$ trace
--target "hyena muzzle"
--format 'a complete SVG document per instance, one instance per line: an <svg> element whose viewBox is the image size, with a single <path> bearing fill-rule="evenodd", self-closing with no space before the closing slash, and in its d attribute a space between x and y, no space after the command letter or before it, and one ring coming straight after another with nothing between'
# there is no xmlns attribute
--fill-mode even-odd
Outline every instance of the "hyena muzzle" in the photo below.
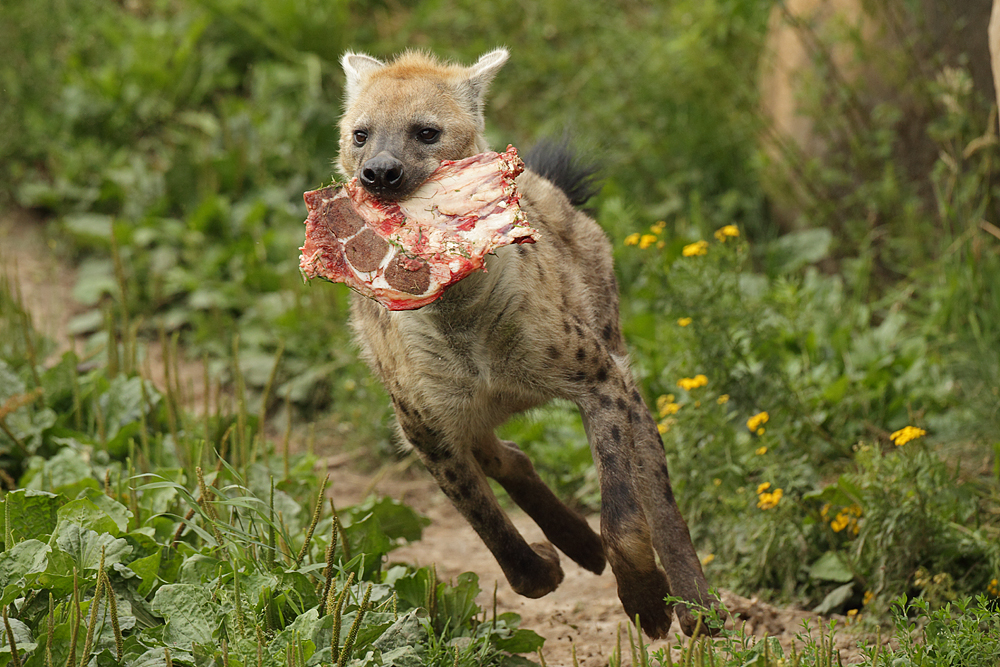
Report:
<svg viewBox="0 0 1000 667"><path fill-rule="evenodd" d="M675 610L684 633L693 633L697 623L694 606L719 604L709 590L687 528L675 502L658 429L632 378L619 324L618 297L609 241L596 222L574 206L587 198L587 171L578 169L565 151L550 146L525 158L528 168L517 180L526 220L541 233L539 242L500 248L487 262L487 269L455 284L437 301L416 311L390 311L372 300L354 295L351 320L364 356L391 396L402 438L413 446L444 492L492 551L514 591L531 598L552 592L564 578L556 549L597 574L610 562L624 609L652 637L666 636ZM339 170L379 197L391 200L404 199L445 160L456 160L487 150L483 132L483 101L489 84L508 57L506 49L496 49L469 67L445 64L423 53L407 52L388 64L364 55L349 53L342 58L346 79L346 106L341 122ZM602 500L600 537L541 481L527 456L514 443L499 440L494 430L513 415L555 398L567 399L578 405L599 474ZM542 529L548 541L529 545L506 517L486 479L493 478ZM663 599L671 594L685 601L673 610Z"/></svg>

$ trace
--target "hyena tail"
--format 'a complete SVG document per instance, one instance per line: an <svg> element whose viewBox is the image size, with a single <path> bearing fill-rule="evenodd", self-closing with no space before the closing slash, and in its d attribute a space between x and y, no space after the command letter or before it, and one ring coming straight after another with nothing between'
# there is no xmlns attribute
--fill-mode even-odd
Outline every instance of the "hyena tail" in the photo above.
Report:
<svg viewBox="0 0 1000 667"><path fill-rule="evenodd" d="M597 165L581 160L568 145L568 138L559 140L543 139L533 146L523 158L527 168L545 178L561 189L575 207L580 208L600 191L601 185L598 179L599 169Z"/></svg>

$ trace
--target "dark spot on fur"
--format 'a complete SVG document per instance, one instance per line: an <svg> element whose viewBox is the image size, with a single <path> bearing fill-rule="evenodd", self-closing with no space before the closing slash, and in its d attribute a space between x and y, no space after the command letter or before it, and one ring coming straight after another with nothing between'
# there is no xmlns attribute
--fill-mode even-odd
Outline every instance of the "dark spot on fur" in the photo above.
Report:
<svg viewBox="0 0 1000 667"><path fill-rule="evenodd" d="M578 336L583 336L583 331L579 324L574 324L573 327L574 328L577 335Z"/></svg>
<svg viewBox="0 0 1000 667"><path fill-rule="evenodd" d="M633 390L631 396L634 403L639 404L643 403L642 402L642 398L638 391L634 389Z"/></svg>
<svg viewBox="0 0 1000 667"><path fill-rule="evenodd" d="M561 351L555 346L552 345L548 346L546 351L548 356L551 360L557 360L561 355Z"/></svg>
<svg viewBox="0 0 1000 667"><path fill-rule="evenodd" d="M359 272L370 272L376 270L389 249L389 244L369 228L365 228L348 241L345 246L345 254L347 259Z"/></svg>
<svg viewBox="0 0 1000 667"><path fill-rule="evenodd" d="M576 371L570 376L570 380L577 383L581 383L585 382L587 376L584 371Z"/></svg>
<svg viewBox="0 0 1000 667"><path fill-rule="evenodd" d="M586 351L583 347L579 347L576 353L576 357L577 361L581 362L586 359Z"/></svg>
<svg viewBox="0 0 1000 667"><path fill-rule="evenodd" d="M602 332L602 336L604 340L610 342L614 335L614 330L611 324L609 323L604 326Z"/></svg>
<svg viewBox="0 0 1000 667"><path fill-rule="evenodd" d="M464 500L468 500L472 495L473 490L472 485L468 482L463 482L458 488L458 494L460 498Z"/></svg>
<svg viewBox="0 0 1000 667"><path fill-rule="evenodd" d="M453 484L457 481L458 477L456 472L452 469L446 469L444 473L445 478L449 483Z"/></svg>
<svg viewBox="0 0 1000 667"><path fill-rule="evenodd" d="M598 382L602 383L608 380L608 367L601 365L598 370L595 376Z"/></svg>
<svg viewBox="0 0 1000 667"><path fill-rule="evenodd" d="M564 333L569 334L572 329L572 327L569 321L564 321L563 323Z"/></svg>
<svg viewBox="0 0 1000 667"><path fill-rule="evenodd" d="M597 398L603 408L610 408L612 404L612 400L609 396L599 392L595 392Z"/></svg>
<svg viewBox="0 0 1000 667"><path fill-rule="evenodd" d="M621 440L621 431L618 425L613 425L611 431L612 438L615 442L620 444Z"/></svg>
<svg viewBox="0 0 1000 667"><path fill-rule="evenodd" d="M526 256L527 252L526 245L524 244L519 244L516 246L517 250L517 251L520 256Z"/></svg>
<svg viewBox="0 0 1000 667"><path fill-rule="evenodd" d="M627 410L627 406L626 401L622 398L619 397L616 401L616 404L619 410L623 412Z"/></svg>

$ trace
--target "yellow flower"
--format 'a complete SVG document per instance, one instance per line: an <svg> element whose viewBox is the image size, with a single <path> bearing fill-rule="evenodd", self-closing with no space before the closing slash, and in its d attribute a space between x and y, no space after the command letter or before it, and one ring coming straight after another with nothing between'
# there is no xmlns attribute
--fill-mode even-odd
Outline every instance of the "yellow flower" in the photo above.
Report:
<svg viewBox="0 0 1000 667"><path fill-rule="evenodd" d="M632 233L627 236L624 240L624 245L637 245L640 240L640 233Z"/></svg>
<svg viewBox="0 0 1000 667"><path fill-rule="evenodd" d="M759 429L763 424L768 422L769 418L768 412L764 411L749 418L747 424L748 429L753 432L758 432Z"/></svg>
<svg viewBox="0 0 1000 667"><path fill-rule="evenodd" d="M715 560L715 555L713 554L707 554L701 561L703 566L706 566Z"/></svg>
<svg viewBox="0 0 1000 667"><path fill-rule="evenodd" d="M761 456L767 453L768 449L765 445L756 449L755 452L756 455Z"/></svg>
<svg viewBox="0 0 1000 667"><path fill-rule="evenodd" d="M658 432L662 435L668 432L669 430L669 426L665 423L658 423L657 428Z"/></svg>
<svg viewBox="0 0 1000 667"><path fill-rule="evenodd" d="M655 222L650 228L650 231L655 234L660 234L664 229L666 225L666 222L662 220Z"/></svg>
<svg viewBox="0 0 1000 667"><path fill-rule="evenodd" d="M870 591L865 591L863 598L863 605L866 606L870 604L875 598L875 594Z"/></svg>
<svg viewBox="0 0 1000 667"><path fill-rule="evenodd" d="M684 246L682 250L682 256L687 257L698 256L707 254L708 247L708 243L702 239L697 242Z"/></svg>
<svg viewBox="0 0 1000 667"><path fill-rule="evenodd" d="M859 527L858 518L862 517L863 511L859 505L852 505L839 511L835 518L831 521L830 526L834 532L840 532L847 529L856 536L859 532Z"/></svg>
<svg viewBox="0 0 1000 667"><path fill-rule="evenodd" d="M921 437L925 435L926 431L920 428L908 425L902 429L894 432L890 435L890 438L897 447L902 446L910 441Z"/></svg>
<svg viewBox="0 0 1000 667"><path fill-rule="evenodd" d="M848 624L856 621L859 614L859 609L850 609L847 613Z"/></svg>
<svg viewBox="0 0 1000 667"><path fill-rule="evenodd" d="M993 578L990 582L987 588L988 593L996 597L1000 597L1000 582L997 578Z"/></svg>
<svg viewBox="0 0 1000 667"><path fill-rule="evenodd" d="M727 237L737 237L740 235L737 226L729 224L721 228L714 233L715 238L720 242L725 242Z"/></svg>
<svg viewBox="0 0 1000 667"><path fill-rule="evenodd" d="M692 323L692 317L682 317L677 320L677 324L682 327L686 327Z"/></svg>
<svg viewBox="0 0 1000 667"><path fill-rule="evenodd" d="M639 244L640 249L646 249L652 245L657 242L657 236L650 234L645 234L640 237Z"/></svg>
<svg viewBox="0 0 1000 667"><path fill-rule="evenodd" d="M713 480L713 484L716 486L721 486L722 482L723 481L719 478L714 478Z"/></svg>
<svg viewBox="0 0 1000 667"><path fill-rule="evenodd" d="M770 493L765 490L770 487L770 483L763 483L758 488L758 508L765 510L771 509L777 506L783 495L783 490L779 488Z"/></svg>
<svg viewBox="0 0 1000 667"><path fill-rule="evenodd" d="M678 381L677 385L687 391L704 386L708 384L708 380L705 375L699 374L692 378L683 378Z"/></svg>
<svg viewBox="0 0 1000 667"><path fill-rule="evenodd" d="M830 503L825 503L821 509L821 518L825 521L827 518L829 511L831 507Z"/></svg>
<svg viewBox="0 0 1000 667"><path fill-rule="evenodd" d="M718 397L717 402L720 405L726 404L729 400L730 398L728 394L723 394Z"/></svg>

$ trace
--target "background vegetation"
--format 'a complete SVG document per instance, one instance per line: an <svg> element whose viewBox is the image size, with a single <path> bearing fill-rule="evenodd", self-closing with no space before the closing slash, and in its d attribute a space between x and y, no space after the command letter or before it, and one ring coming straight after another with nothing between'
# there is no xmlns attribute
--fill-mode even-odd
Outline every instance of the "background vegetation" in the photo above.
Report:
<svg viewBox="0 0 1000 667"><path fill-rule="evenodd" d="M14 298L4 301L5 340L2 358L0 453L7 486L57 493L44 510L53 516L107 486L106 516L130 518L105 529L80 519L72 525L133 543L137 558L168 548L184 503L199 508L195 466L211 471L228 429L231 466L217 473L228 520L210 516L179 557L212 562L182 582L232 586L272 530L266 478L293 479L286 471L262 470L258 455L270 445L255 435L272 408L287 399L305 419L328 415L346 444L392 451L387 399L355 357L346 327L346 288L302 284L296 267L304 214L301 193L331 179L342 82L337 60L347 47L385 56L415 45L467 63L499 42L519 46L493 86L487 132L495 146L564 134L603 167L604 189L593 206L614 242L623 292L623 323L648 402L656 406L679 499L714 584L820 609L883 619L899 595L922 601L927 614L949 614L954 600L987 614L996 612L1000 566L1000 247L995 106L962 53L903 48L895 60L849 31L817 35L816 81L802 85L802 103L830 151L821 156L786 151L781 164L763 150L756 76L772 0L544 3L174 0L117 3L76 0L9 0L0 9L0 195L4 207L28 208L47 218L47 236L79 270L73 296L89 310L72 321L73 333L87 338L94 372L80 377L74 357L51 361ZM205 358L210 376L247 395L234 412L194 424L137 376L134 336L171 339L183 354ZM584 435L570 405L555 405L509 424L505 436L522 443L562 494L589 508L600 502ZM78 584L47 582L36 562L19 586L21 622L43 627L52 591L57 629L74 621L68 607L101 581L155 601L156 585L100 577L94 565L80 565ZM827 49L847 43L887 81L906 81L905 95L880 96L837 72ZM918 44L932 4L892 0L884 11ZM33 539L67 555L58 518L27 535L6 531L5 554ZM776 213L774 179L799 195L791 222ZM255 599L271 637L282 629L265 594ZM339 576L383 581L344 555ZM309 507L318 480L280 491ZM132 472L159 474L165 486L138 492ZM285 544L309 543L297 528L287 513ZM903 444L891 436L909 425L926 434ZM235 608L212 608L223 627L236 623ZM135 634L134 647L163 639L159 636ZM275 561L282 577L302 566ZM919 160L906 152L916 142L925 148ZM485 634L484 652L501 646Z"/></svg>

